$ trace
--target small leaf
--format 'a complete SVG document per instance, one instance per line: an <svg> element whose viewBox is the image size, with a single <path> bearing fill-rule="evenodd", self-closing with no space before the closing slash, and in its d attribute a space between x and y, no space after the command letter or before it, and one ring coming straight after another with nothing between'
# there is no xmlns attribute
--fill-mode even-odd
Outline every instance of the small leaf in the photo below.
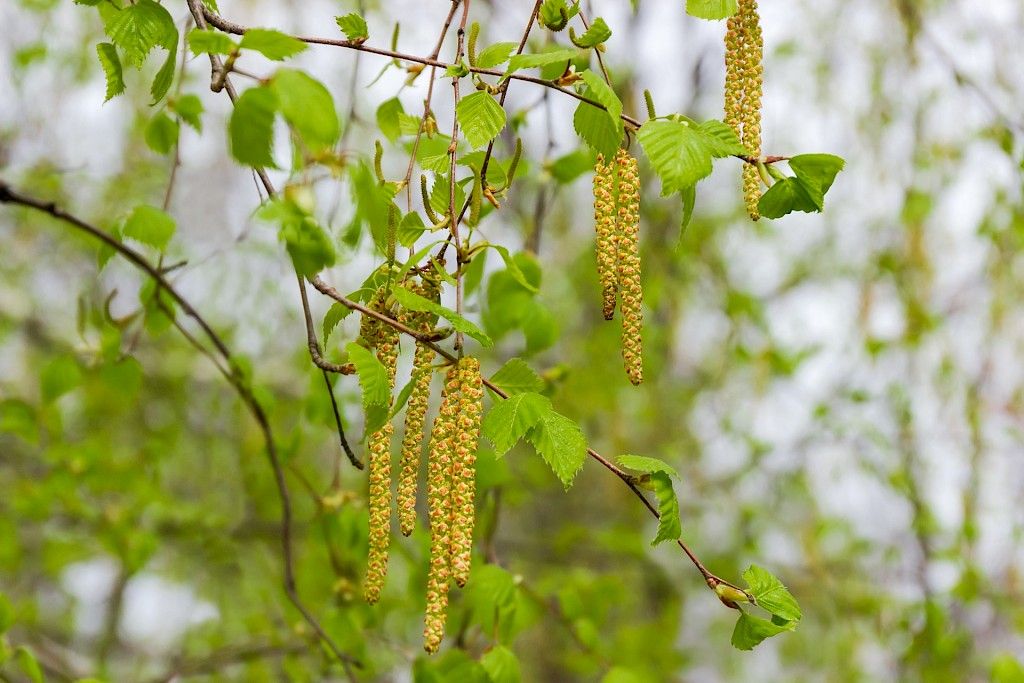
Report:
<svg viewBox="0 0 1024 683"><path fill-rule="evenodd" d="M267 86L248 88L237 100L231 115L229 124L232 155L240 162L248 166L275 168L272 153L274 117L278 106L278 100L274 90Z"/></svg>
<svg viewBox="0 0 1024 683"><path fill-rule="evenodd" d="M123 235L127 237L161 250L165 248L173 235L176 227L173 218L158 208L148 205L138 205L132 212L126 221L123 230Z"/></svg>
<svg viewBox="0 0 1024 683"><path fill-rule="evenodd" d="M622 455L617 458L617 462L622 466L632 470L648 474L652 474L658 472L663 472L673 477L679 478L676 470L666 463L659 459L645 456L633 455Z"/></svg>
<svg viewBox="0 0 1024 683"><path fill-rule="evenodd" d="M567 62L576 58L579 53L576 49L568 48L563 48L535 54L522 54L513 56L510 60L506 73L509 74L516 72L522 69L539 67L560 62Z"/></svg>
<svg viewBox="0 0 1024 683"><path fill-rule="evenodd" d="M199 97L193 94L187 94L176 97L169 103L169 107L176 113L179 118L198 132L202 133L202 122L201 117L204 110L203 104Z"/></svg>
<svg viewBox="0 0 1024 683"><path fill-rule="evenodd" d="M411 211L404 216L398 227L397 236L399 243L406 247L411 248L416 242L425 230L425 226L421 217L416 211Z"/></svg>
<svg viewBox="0 0 1024 683"><path fill-rule="evenodd" d="M70 356L62 355L49 362L42 370L40 377L40 384L42 399L47 403L54 401L80 385L82 381L82 373L76 361Z"/></svg>
<svg viewBox="0 0 1024 683"><path fill-rule="evenodd" d="M337 24L349 41L356 42L364 42L369 36L367 23L363 17L355 13L350 13L345 15L336 17Z"/></svg>
<svg viewBox="0 0 1024 683"><path fill-rule="evenodd" d="M614 91L594 72L587 70L581 75L588 86L582 94L589 99L596 101L605 106L604 110L586 102L579 102L573 120L575 130L590 147L607 158L613 158L622 140L624 133L623 124L621 119L622 105Z"/></svg>
<svg viewBox="0 0 1024 683"><path fill-rule="evenodd" d="M322 324L323 340L324 347L327 347L331 335L339 323L352 313L352 309L344 305L339 302L335 302L328 310L324 317Z"/></svg>
<svg viewBox="0 0 1024 683"><path fill-rule="evenodd" d="M818 210L814 202L808 194L797 178L788 177L775 182L761 197L758 204L759 213L765 218L774 219L779 218L795 211L808 212L814 212Z"/></svg>
<svg viewBox="0 0 1024 683"><path fill-rule="evenodd" d="M805 154L792 157L788 161L790 167L819 211L823 210L824 197L832 185L838 173L843 169L845 162L841 157L828 154Z"/></svg>
<svg viewBox="0 0 1024 683"><path fill-rule="evenodd" d="M596 17L591 23L589 27L582 36L572 36L572 42L578 47L586 49L593 48L611 38L612 32L602 17Z"/></svg>
<svg viewBox="0 0 1024 683"><path fill-rule="evenodd" d="M178 34L173 19L167 9L153 0L140 0L116 12L106 28L111 41L120 48L128 64L137 68L141 67L149 53L158 46L171 50L176 45Z"/></svg>
<svg viewBox="0 0 1024 683"><path fill-rule="evenodd" d="M492 376L491 381L511 395L529 392L540 392L544 386L544 382L525 361L519 358L512 358L496 373Z"/></svg>
<svg viewBox="0 0 1024 683"><path fill-rule="evenodd" d="M144 138L147 145L154 151L160 154L168 154L177 142L179 134L179 123L163 112L159 112L149 121L144 132Z"/></svg>
<svg viewBox="0 0 1024 683"><path fill-rule="evenodd" d="M430 312L449 321L455 329L468 335L485 347L489 347L493 345L492 339L476 325L455 312L408 290L397 285L391 292L400 305L411 311Z"/></svg>
<svg viewBox="0 0 1024 683"><path fill-rule="evenodd" d="M487 414L482 422L481 433L495 445L495 457L501 457L517 444L521 438L538 425L543 417L551 411L550 400L538 394L528 392L512 395L508 399L498 402Z"/></svg>
<svg viewBox="0 0 1024 683"><path fill-rule="evenodd" d="M641 127L636 135L652 166L662 181L662 197L682 191L710 174L712 170L712 159L711 154L700 133L683 121L648 120Z"/></svg>
<svg viewBox="0 0 1024 683"><path fill-rule="evenodd" d="M277 96L281 113L310 149L315 152L329 148L336 142L340 134L340 125L333 98L324 85L304 72L292 69L280 69L273 77L272 86Z"/></svg>
<svg viewBox="0 0 1024 683"><path fill-rule="evenodd" d="M372 433L387 419L388 409L391 398L391 388L387 371L373 352L355 342L350 342L346 347L350 360L355 366L362 392L362 402L366 416L365 432Z"/></svg>
<svg viewBox="0 0 1024 683"><path fill-rule="evenodd" d="M720 158L737 155L742 156L749 156L749 151L740 141L734 129L730 126L720 121L714 120L708 120L696 126L696 131L702 135L702 139L713 157Z"/></svg>
<svg viewBox="0 0 1024 683"><path fill-rule="evenodd" d="M510 275L520 284L530 292L536 293L539 288L529 281L514 258L506 247L499 245L489 244L488 246L498 252L502 258Z"/></svg>
<svg viewBox="0 0 1024 683"><path fill-rule="evenodd" d="M506 647L498 645L488 651L480 658L480 662L487 674L490 683L518 683L522 680L519 662L514 653Z"/></svg>
<svg viewBox="0 0 1024 683"><path fill-rule="evenodd" d="M96 45L97 55L104 73L106 82L105 102L124 92L125 88L121 63L115 47L112 43L100 43Z"/></svg>
<svg viewBox="0 0 1024 683"><path fill-rule="evenodd" d="M401 102L396 96L385 101L377 108L376 115L377 126L380 130L389 141L394 142L402 135L400 120L400 116L405 113Z"/></svg>
<svg viewBox="0 0 1024 683"><path fill-rule="evenodd" d="M731 645L740 650L751 650L765 639L793 629L792 624L777 624L771 621L743 612L737 620L731 639Z"/></svg>
<svg viewBox="0 0 1024 683"><path fill-rule="evenodd" d="M307 48L305 43L295 38L276 30L271 29L253 28L247 30L243 36L239 46L244 49L251 49L274 61L281 61L301 52Z"/></svg>
<svg viewBox="0 0 1024 683"><path fill-rule="evenodd" d="M786 621L798 622L802 617L798 603L789 592L781 581L765 569L756 565L751 565L743 574L743 578L748 583L750 593L754 595L757 605L774 615Z"/></svg>
<svg viewBox="0 0 1024 683"><path fill-rule="evenodd" d="M24 646L19 646L15 652L15 661L19 667L32 683L44 683L44 678L40 666L31 650Z"/></svg>
<svg viewBox="0 0 1024 683"><path fill-rule="evenodd" d="M495 138L504 126L506 121L506 115L504 110L491 95L483 91L478 91L460 99L456 109L456 114L459 123L468 141L473 148L479 148L486 145Z"/></svg>
<svg viewBox="0 0 1024 683"><path fill-rule="evenodd" d="M513 42L499 42L484 48L477 57L477 67L485 69L489 69L504 63L508 60L511 54L517 48L517 43Z"/></svg>
<svg viewBox="0 0 1024 683"><path fill-rule="evenodd" d="M669 474L664 471L658 471L651 474L651 483L658 501L659 519L658 532L651 545L656 545L662 542L678 539L682 532L679 511L678 501L673 488Z"/></svg>
<svg viewBox="0 0 1024 683"><path fill-rule="evenodd" d="M195 57L203 54L211 54L230 55L238 46L235 41L227 34L217 30L196 28L189 32L188 37L189 48Z"/></svg>
<svg viewBox="0 0 1024 683"><path fill-rule="evenodd" d="M587 454L587 444L581 428L572 420L552 410L542 414L539 423L528 432L527 438L567 489L570 487L576 475L582 467Z"/></svg>
<svg viewBox="0 0 1024 683"><path fill-rule="evenodd" d="M737 10L737 0L687 0L686 9L687 13L695 17L711 20L718 20L727 18L735 14Z"/></svg>

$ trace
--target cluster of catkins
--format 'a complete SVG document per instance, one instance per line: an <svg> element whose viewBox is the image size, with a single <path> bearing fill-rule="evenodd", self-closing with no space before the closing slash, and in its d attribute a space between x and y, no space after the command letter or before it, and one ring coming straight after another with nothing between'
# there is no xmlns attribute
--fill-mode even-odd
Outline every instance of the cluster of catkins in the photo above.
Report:
<svg viewBox="0 0 1024 683"><path fill-rule="evenodd" d="M761 107L763 72L762 60L763 52L763 42L756 0L739 0L737 13L728 19L725 43L726 80L725 85L725 120L736 132L743 144L755 159L761 156ZM759 172L754 164L748 163L743 166L743 183L747 212L753 220L759 220L758 203L761 193Z"/></svg>
<svg viewBox="0 0 1024 683"><path fill-rule="evenodd" d="M612 320L618 300L622 316L622 352L625 371L632 384L639 385L642 381L642 295L639 248L639 218L640 184L637 160L624 149L619 149L613 162L606 163L603 155L598 155L593 182L596 241L597 268L602 290L602 312L606 320Z"/></svg>
<svg viewBox="0 0 1024 683"><path fill-rule="evenodd" d="M452 364L446 374L441 406L430 435L427 492L431 537L424 636L424 648L432 653L438 650L443 636L451 580L462 588L469 578L475 511L475 463L482 413L483 386L478 359L465 357ZM369 464L369 551L364 596L372 604L379 600L386 575L391 522L391 438L394 430L390 422L368 436ZM428 344L417 342L406 414L397 493L399 525L403 535L409 536L415 527L417 486L424 424L428 407L435 352ZM364 314L360 334L364 344L373 349L386 370L393 389L398 349L398 333L393 327ZM396 320L419 333L430 334L438 319L430 313L401 310ZM437 284L426 282L403 285L428 300L438 299ZM370 303L372 309L390 316L386 293L382 288Z"/></svg>

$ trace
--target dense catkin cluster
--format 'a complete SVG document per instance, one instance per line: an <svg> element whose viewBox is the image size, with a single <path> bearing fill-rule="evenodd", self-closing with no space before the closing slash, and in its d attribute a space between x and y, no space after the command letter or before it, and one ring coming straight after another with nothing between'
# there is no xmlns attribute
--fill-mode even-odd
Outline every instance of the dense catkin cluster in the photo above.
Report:
<svg viewBox="0 0 1024 683"><path fill-rule="evenodd" d="M414 530L416 515L416 496L422 445L423 428L428 407L432 374L431 366L436 355L433 349L421 342L417 342L413 363L412 386L407 405L401 454L399 479L397 491L397 502L400 530L407 537ZM414 330L424 333L430 332L437 320L437 316L424 312L403 311L400 320ZM412 284L409 289L426 298L433 300L437 298L438 288L433 283Z"/></svg>
<svg viewBox="0 0 1024 683"><path fill-rule="evenodd" d="M453 577L460 586L466 583L469 571L474 518L475 461L479 433L483 393L479 362L469 357L460 360L447 371L438 417L434 422L429 451L428 474L428 499L431 530L430 561L427 584L424 647L427 652L436 652L442 640L447 613L449 587Z"/></svg>
<svg viewBox="0 0 1024 683"><path fill-rule="evenodd" d="M725 42L726 46L725 121L735 130L741 141L755 159L761 155L761 105L763 74L762 58L763 54L763 42L756 0L739 0L737 13L728 20ZM743 173L744 194L748 213L753 220L759 220L758 204L761 190L759 174L755 164L744 164Z"/></svg>
<svg viewBox="0 0 1024 683"><path fill-rule="evenodd" d="M598 155L596 163L593 184L597 268L602 290L602 311L604 319L611 320L614 314L618 289L616 231L617 216L615 207L614 192L615 177L614 166L610 163L605 163L603 155Z"/></svg>
<svg viewBox="0 0 1024 683"><path fill-rule="evenodd" d="M368 464L369 550L364 595L368 603L373 604L379 600L386 576L390 538L391 500L391 440L393 433L393 425L389 421L367 438ZM363 317L364 340L375 347L377 357L387 371L390 388L394 387L395 375L399 350L399 335L395 329L376 320L366 323L367 316ZM380 299L375 297L374 304L381 304Z"/></svg>
<svg viewBox="0 0 1024 683"><path fill-rule="evenodd" d="M617 226L617 260L618 284L621 295L622 333L622 352L625 371L632 384L639 385L642 381L642 303L641 264L639 252L639 218L640 184L637 160L624 150L620 150L615 161L618 191Z"/></svg>

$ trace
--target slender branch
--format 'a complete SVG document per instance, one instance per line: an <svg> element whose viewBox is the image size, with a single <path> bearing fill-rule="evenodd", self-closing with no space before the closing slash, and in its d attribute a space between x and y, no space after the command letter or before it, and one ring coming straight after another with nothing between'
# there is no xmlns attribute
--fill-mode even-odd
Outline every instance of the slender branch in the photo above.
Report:
<svg viewBox="0 0 1024 683"><path fill-rule="evenodd" d="M463 255L460 243L459 228L460 219L456 207L456 179L459 124L457 115L453 117L451 140L448 151L450 158L449 176L448 180L449 190L448 216L450 234L455 247L456 255L455 273L456 287L456 312L461 316L463 309L463 288L462 277ZM464 0L462 14L457 34L457 48L454 61L457 64L462 62L465 46L465 31L468 18L470 0ZM458 105L460 97L460 78L456 75L452 79L454 107ZM462 330L456 330L454 347L462 357L464 336Z"/></svg>

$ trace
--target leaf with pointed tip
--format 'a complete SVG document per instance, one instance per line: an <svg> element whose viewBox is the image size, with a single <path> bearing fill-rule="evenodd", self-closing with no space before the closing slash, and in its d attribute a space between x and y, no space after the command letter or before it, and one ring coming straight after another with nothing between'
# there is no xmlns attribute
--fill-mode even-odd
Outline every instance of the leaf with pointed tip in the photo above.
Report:
<svg viewBox="0 0 1024 683"><path fill-rule="evenodd" d="M194 56L198 56L202 54L212 54L229 55L238 47L237 43L227 34L217 30L196 28L188 33L188 41L189 47Z"/></svg>
<svg viewBox="0 0 1024 683"><path fill-rule="evenodd" d="M273 29L252 28L245 31L238 47L257 51L267 58L276 61L281 61L301 52L308 48L305 43L289 35Z"/></svg>
<svg viewBox="0 0 1024 683"><path fill-rule="evenodd" d="M272 154L274 118L278 107L278 100L274 90L267 86L257 86L249 89L242 93L236 102L230 118L229 126L232 155L240 162L248 166L259 167L276 168Z"/></svg>
<svg viewBox="0 0 1024 683"><path fill-rule="evenodd" d="M666 463L659 459L646 456L634 455L622 455L617 458L618 464L629 469L648 474L652 474L658 472L663 472L673 477L679 478L676 470Z"/></svg>
<svg viewBox="0 0 1024 683"><path fill-rule="evenodd" d="M757 645L768 638L793 629L794 625L790 623L784 623L780 624L766 619L743 612L737 620L731 639L732 646L740 650L751 650Z"/></svg>
<svg viewBox="0 0 1024 683"><path fill-rule="evenodd" d="M735 14L737 10L737 0L687 0L686 9L687 13L695 17L710 20L718 20L727 18Z"/></svg>
<svg viewBox="0 0 1024 683"><path fill-rule="evenodd" d="M391 292L400 305L411 311L430 312L449 321L455 329L468 335L485 347L489 347L493 345L491 338L480 329L477 325L455 312L441 305L400 286L396 286Z"/></svg>
<svg viewBox="0 0 1024 683"><path fill-rule="evenodd" d="M583 35L574 37L573 42L576 46L586 49L593 48L611 38L612 32L602 17L596 17L591 23L589 27Z"/></svg>
<svg viewBox="0 0 1024 683"><path fill-rule="evenodd" d="M576 475L582 467L587 453L587 446L585 438L579 426L571 419L551 410L542 415L539 422L526 434L528 439L559 479L567 490L570 487Z"/></svg>
<svg viewBox="0 0 1024 683"><path fill-rule="evenodd" d="M124 236L154 247L162 251L173 235L176 227L173 218L158 208L148 205L138 205L132 212L125 223L123 231Z"/></svg>
<svg viewBox="0 0 1024 683"><path fill-rule="evenodd" d="M512 358L492 376L490 381L511 395L529 392L538 392L544 388L544 382L525 361L519 358Z"/></svg>
<svg viewBox="0 0 1024 683"><path fill-rule="evenodd" d="M476 149L485 146L499 134L506 121L506 115L504 110L488 92L478 91L460 99L456 109L456 114L459 124L471 146Z"/></svg>
<svg viewBox="0 0 1024 683"><path fill-rule="evenodd" d="M337 140L340 134L340 125L333 98L324 85L303 71L292 69L279 69L272 79L272 86L277 96L280 110L287 122L299 135L308 148L315 152L330 148Z"/></svg>
<svg viewBox="0 0 1024 683"><path fill-rule="evenodd" d="M658 501L659 521L657 534L651 545L656 545L662 542L678 539L682 532L679 511L678 501L672 485L670 475L664 471L652 472L650 481Z"/></svg>
<svg viewBox="0 0 1024 683"><path fill-rule="evenodd" d="M323 340L324 347L327 347L331 336L337 325L352 313L352 309L339 302L335 302L328 310L324 317L322 324Z"/></svg>
<svg viewBox="0 0 1024 683"><path fill-rule="evenodd" d="M336 23L345 35L347 40L355 42L360 41L365 41L369 36L367 23L363 17L355 13L350 13L345 15L336 17Z"/></svg>
<svg viewBox="0 0 1024 683"><path fill-rule="evenodd" d="M531 391L512 395L507 399L498 402L487 414L482 422L481 433L495 445L495 457L501 457L517 444L522 437L539 424L543 416L552 411L549 399Z"/></svg>
<svg viewBox="0 0 1024 683"><path fill-rule="evenodd" d="M570 48L562 48L540 53L515 55L510 59L506 74L510 74L518 71L522 69L539 67L560 62L567 62L576 58L579 53L578 50Z"/></svg>
<svg viewBox="0 0 1024 683"><path fill-rule="evenodd" d="M660 120L648 120L641 127L636 136L662 183L662 196L667 196L693 185L711 173L712 169L712 156L700 133L687 123L682 121Z"/></svg>
<svg viewBox="0 0 1024 683"><path fill-rule="evenodd" d="M123 79L123 69L116 48L112 43L98 43L96 49L98 58L104 73L106 83L105 102L124 92L125 88L125 83Z"/></svg>
<svg viewBox="0 0 1024 683"><path fill-rule="evenodd" d="M803 617L797 602L781 581L767 570L757 565L752 565L742 574L749 587L749 592L755 597L757 605L774 615L786 621L797 622Z"/></svg>
<svg viewBox="0 0 1024 683"><path fill-rule="evenodd" d="M507 61L517 45L515 42L500 42L491 45L483 49L477 57L477 67L487 69L495 67Z"/></svg>

